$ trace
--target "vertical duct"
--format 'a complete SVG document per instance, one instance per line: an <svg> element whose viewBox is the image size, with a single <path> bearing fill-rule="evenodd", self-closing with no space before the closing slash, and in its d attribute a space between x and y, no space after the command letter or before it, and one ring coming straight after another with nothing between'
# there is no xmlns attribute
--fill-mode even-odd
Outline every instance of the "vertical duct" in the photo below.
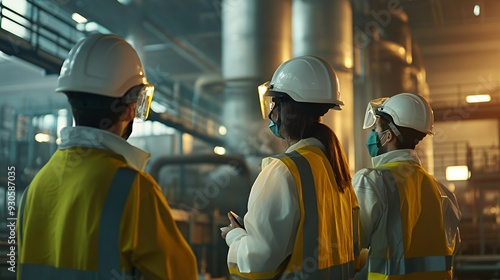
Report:
<svg viewBox="0 0 500 280"><path fill-rule="evenodd" d="M292 12L293 56L312 55L318 56L329 62L333 67L339 77L342 99L346 105L344 107L342 111L331 111L325 115L323 122L332 128L343 145L349 160L351 171L354 171L354 148L353 126L354 103L353 96L353 76L352 72L353 60L352 17L352 8L349 0L317 0L313 1L307 0L293 0Z"/></svg>
<svg viewBox="0 0 500 280"><path fill-rule="evenodd" d="M268 123L261 118L260 107L258 99L257 88L259 84L271 79L274 70L284 61L291 57L291 34L290 30L291 4L290 0L252 0L223 0L222 5L222 78L227 81L222 99L223 105L222 119L228 131L226 136L228 149L246 156L258 155L272 154L279 150L280 141L272 135L267 127Z"/></svg>

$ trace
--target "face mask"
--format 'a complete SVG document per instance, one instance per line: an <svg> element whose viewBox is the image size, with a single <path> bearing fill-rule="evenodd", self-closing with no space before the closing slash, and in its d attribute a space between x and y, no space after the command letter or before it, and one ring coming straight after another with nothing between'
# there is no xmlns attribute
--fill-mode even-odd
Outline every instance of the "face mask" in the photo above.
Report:
<svg viewBox="0 0 500 280"><path fill-rule="evenodd" d="M285 139L280 135L279 130L279 125L277 124L272 120L270 120L269 127L269 128L273 133L276 136L282 139Z"/></svg>
<svg viewBox="0 0 500 280"><path fill-rule="evenodd" d="M372 130L369 135L366 142L366 146L371 157L375 157L375 156L379 155L379 151L382 146L379 139L378 134L376 131ZM388 132L386 131L388 130L381 132L381 134ZM387 142L383 144L385 145Z"/></svg>
<svg viewBox="0 0 500 280"><path fill-rule="evenodd" d="M279 117L281 113L280 106L276 106L275 105L269 114L268 117L270 120L270 122L268 126L274 135L282 139L285 139L280 135L279 131L279 127L280 123ZM272 119L272 114L274 110L277 107L278 107L278 118L277 122L274 122Z"/></svg>
<svg viewBox="0 0 500 280"><path fill-rule="evenodd" d="M125 128L123 132L121 137L126 140L128 139L132 132L133 126L133 120L128 123L128 124Z"/></svg>

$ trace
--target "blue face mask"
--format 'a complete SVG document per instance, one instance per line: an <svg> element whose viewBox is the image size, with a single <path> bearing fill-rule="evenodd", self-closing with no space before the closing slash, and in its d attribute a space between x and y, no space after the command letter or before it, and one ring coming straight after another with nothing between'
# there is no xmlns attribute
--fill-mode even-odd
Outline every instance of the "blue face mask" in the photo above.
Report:
<svg viewBox="0 0 500 280"><path fill-rule="evenodd" d="M277 124L272 120L270 120L269 127L269 128L273 133L276 136L282 139L284 139L279 133L279 125Z"/></svg>
<svg viewBox="0 0 500 280"><path fill-rule="evenodd" d="M373 157L377 156L382 145L381 146L380 140L378 136L378 133L374 130L372 130L369 135L366 142L366 146L371 157ZM380 133L384 133L388 131L387 130L383 132Z"/></svg>
<svg viewBox="0 0 500 280"><path fill-rule="evenodd" d="M280 122L279 118L281 111L281 110L280 106L275 105L269 114L268 117L270 120L270 122L268 126L274 135L282 139L285 139L280 135L279 130ZM272 119L272 114L274 110L277 106L278 108L278 119L275 123Z"/></svg>

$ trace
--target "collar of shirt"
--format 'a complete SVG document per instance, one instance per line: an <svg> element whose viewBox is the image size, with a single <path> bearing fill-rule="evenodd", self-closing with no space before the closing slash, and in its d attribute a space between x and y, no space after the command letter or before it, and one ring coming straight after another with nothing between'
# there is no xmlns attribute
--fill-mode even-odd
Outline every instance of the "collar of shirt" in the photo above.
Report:
<svg viewBox="0 0 500 280"><path fill-rule="evenodd" d="M399 150L390 151L381 155L372 158L372 163L373 167L376 167L390 162L401 161L413 161L421 165L420 159L419 158L415 150L411 149L397 149Z"/></svg>
<svg viewBox="0 0 500 280"><path fill-rule="evenodd" d="M286 151L286 153L292 152L293 151L299 148L306 146L315 146L321 148L324 152L325 150L325 146L317 139L312 137L310 138L302 139L300 140L296 143L290 146Z"/></svg>
<svg viewBox="0 0 500 280"><path fill-rule="evenodd" d="M130 166L139 170L143 171L150 156L150 154L130 144L125 140L117 135L114 134L107 131L90 127L80 126L74 127L66 127L61 130L61 142L58 147L60 150L76 147L83 147L103 149L122 155Z"/></svg>
<svg viewBox="0 0 500 280"><path fill-rule="evenodd" d="M305 146L314 146L318 147L324 151L325 153L325 146L317 139L312 137L310 138L302 139L300 140L296 143L290 146L286 151L286 153L288 153ZM272 161L276 159L272 157L267 157L263 159L262 158L261 167L263 169L272 162Z"/></svg>

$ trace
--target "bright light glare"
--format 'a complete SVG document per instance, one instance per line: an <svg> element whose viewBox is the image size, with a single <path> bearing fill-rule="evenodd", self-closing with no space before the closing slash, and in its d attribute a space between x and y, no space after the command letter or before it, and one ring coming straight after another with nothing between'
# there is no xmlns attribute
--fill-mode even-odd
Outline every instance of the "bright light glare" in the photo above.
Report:
<svg viewBox="0 0 500 280"><path fill-rule="evenodd" d="M131 136L130 134L130 138L140 137L144 137L156 135L173 135L176 131L175 129L167 126L162 123L155 121L145 120L147 121L141 122L135 122L133 125L133 130Z"/></svg>
<svg viewBox="0 0 500 280"><path fill-rule="evenodd" d="M45 133L39 133L35 135L35 140L38 142L49 142L50 140L50 135L49 135Z"/></svg>
<svg viewBox="0 0 500 280"><path fill-rule="evenodd" d="M132 0L116 0L123 5L128 5L132 3L134 1Z"/></svg>
<svg viewBox="0 0 500 280"><path fill-rule="evenodd" d="M214 153L218 154L219 155L224 155L226 152L225 148L220 146L216 146L214 149Z"/></svg>
<svg viewBox="0 0 500 280"><path fill-rule="evenodd" d="M153 100L151 103L151 108L154 112L159 113L163 113L167 112L168 108L165 106L159 103L158 102Z"/></svg>
<svg viewBox="0 0 500 280"><path fill-rule="evenodd" d="M81 15L77 13L73 13L72 16L71 16L74 21L78 23L86 23L88 20L84 17Z"/></svg>
<svg viewBox="0 0 500 280"><path fill-rule="evenodd" d="M68 110L66 109L60 109L62 110L58 110L57 123L56 132L57 130L57 137L60 137L60 130L65 127L68 126L68 121L67 123L68 117L67 119ZM57 141L56 142L57 144Z"/></svg>
<svg viewBox="0 0 500 280"><path fill-rule="evenodd" d="M468 169L468 166L464 165L460 166L448 166L446 169L446 180L451 181L461 181L468 180L470 177L470 173Z"/></svg>
<svg viewBox="0 0 500 280"><path fill-rule="evenodd" d="M488 94L484 94L480 95L469 95L466 97L466 101L469 103L473 103L490 102L491 100L491 96Z"/></svg>
<svg viewBox="0 0 500 280"><path fill-rule="evenodd" d="M346 56L344 60L344 66L347 68L352 68L353 64L352 58L348 56Z"/></svg>
<svg viewBox="0 0 500 280"><path fill-rule="evenodd" d="M480 7L479 5L475 5L473 11L473 12L475 16L479 16L480 14Z"/></svg>
<svg viewBox="0 0 500 280"><path fill-rule="evenodd" d="M218 131L220 135L226 135L227 133L227 129L226 127L221 125L220 127L219 125Z"/></svg>

